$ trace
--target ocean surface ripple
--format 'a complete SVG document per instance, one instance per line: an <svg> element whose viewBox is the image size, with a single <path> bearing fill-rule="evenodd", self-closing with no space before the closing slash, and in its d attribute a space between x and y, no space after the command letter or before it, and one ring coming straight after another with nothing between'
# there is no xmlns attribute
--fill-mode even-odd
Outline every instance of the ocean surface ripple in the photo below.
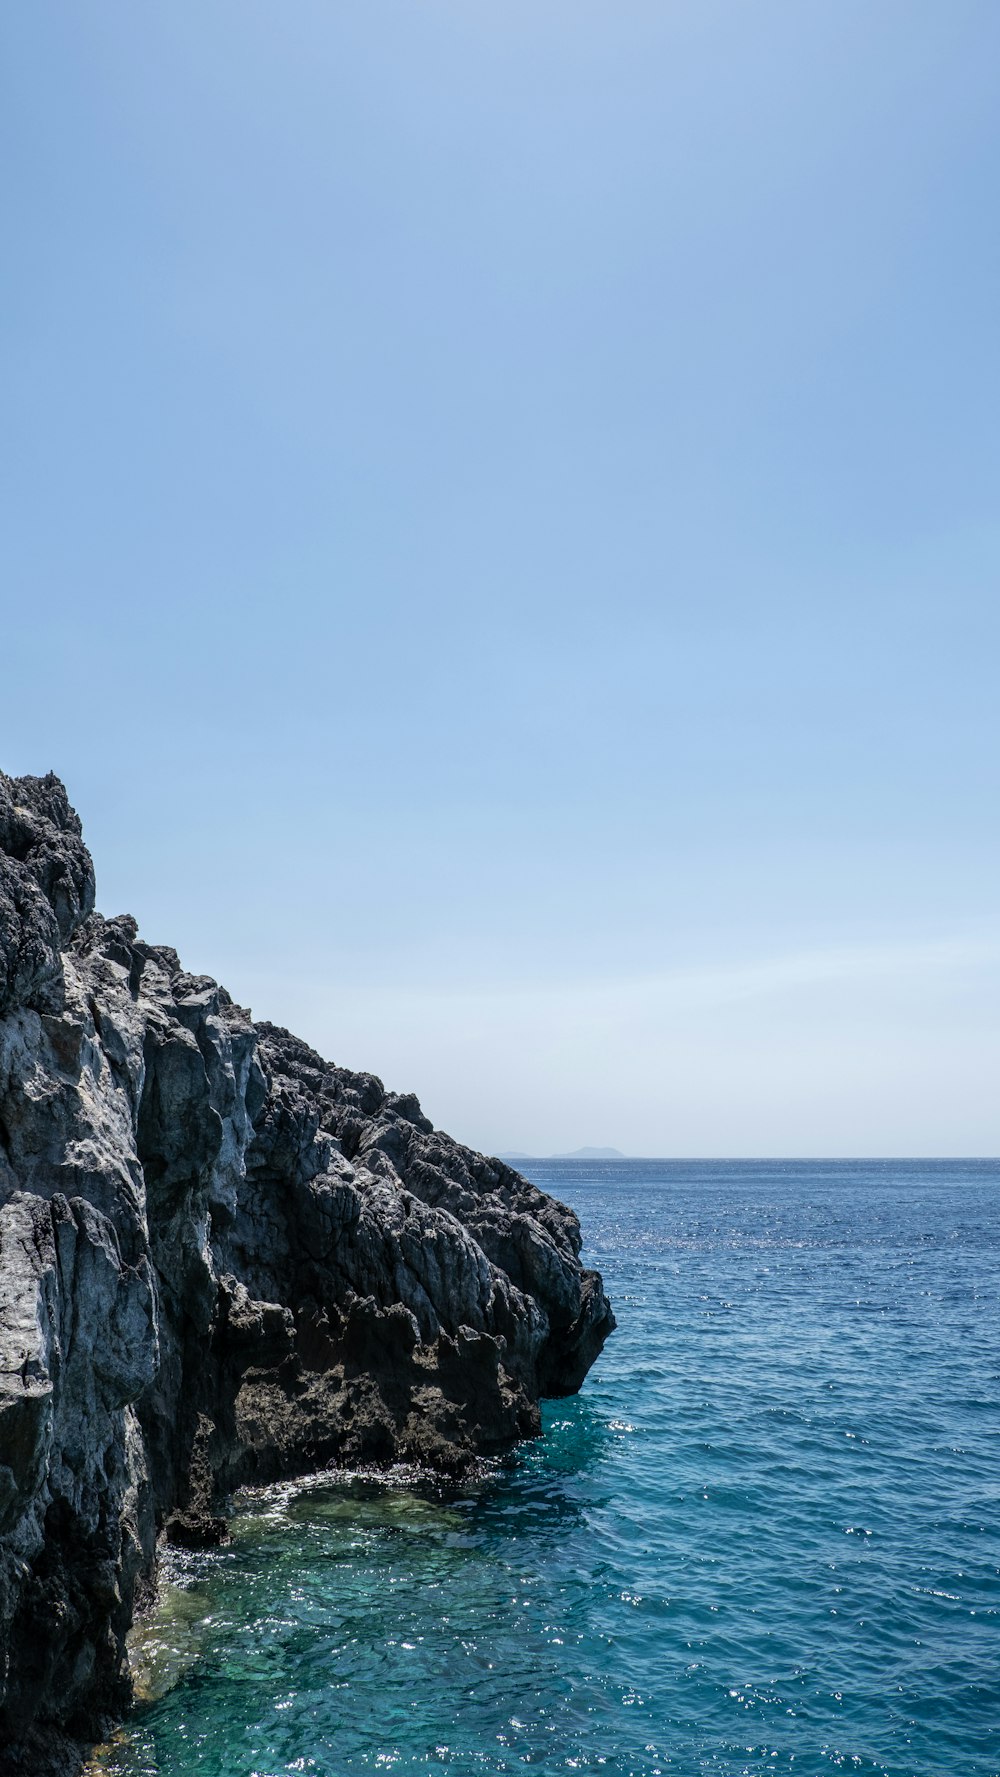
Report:
<svg viewBox="0 0 1000 1777"><path fill-rule="evenodd" d="M546 1408L546 1436L464 1489L351 1476L273 1492L248 1506L229 1549L177 1559L161 1611L138 1637L136 1656L148 1699L98 1767L111 1777L277 1777L299 1772L602 1773L606 1777L753 1777L847 1772L882 1777L997 1777L1000 1772L1000 1165L996 1162L676 1162L524 1163L529 1176L579 1210L590 1262L602 1268L621 1324L579 1397Z"/></svg>

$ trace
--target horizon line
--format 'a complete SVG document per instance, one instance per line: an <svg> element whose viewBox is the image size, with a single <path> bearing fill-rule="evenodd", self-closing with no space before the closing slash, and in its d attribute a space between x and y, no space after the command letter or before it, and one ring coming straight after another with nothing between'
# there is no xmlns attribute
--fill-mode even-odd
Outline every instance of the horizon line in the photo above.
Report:
<svg viewBox="0 0 1000 1777"><path fill-rule="evenodd" d="M637 1160L654 1160L675 1163L694 1162L698 1163L791 1162L857 1163L938 1162L1000 1162L1000 1154L913 1153L909 1154L753 1154L726 1155L712 1154L623 1154L590 1157L569 1153L532 1154L520 1151L490 1153L486 1150L479 1150L487 1157L510 1160L529 1160L560 1161L582 1164L602 1163L612 1165Z"/></svg>

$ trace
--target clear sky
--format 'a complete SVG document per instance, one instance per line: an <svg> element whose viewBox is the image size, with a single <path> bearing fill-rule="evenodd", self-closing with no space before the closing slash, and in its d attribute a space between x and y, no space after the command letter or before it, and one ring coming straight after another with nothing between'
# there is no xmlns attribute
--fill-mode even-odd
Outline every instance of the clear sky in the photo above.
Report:
<svg viewBox="0 0 1000 1777"><path fill-rule="evenodd" d="M0 125L4 267L0 765L64 776L97 860L99 900L334 1058L419 1092L431 1117L476 1146L545 1152L590 1143L665 1155L995 1153L1000 1147L1000 716L1000 5L970 0L418 0L35 0L3 8Z"/></svg>

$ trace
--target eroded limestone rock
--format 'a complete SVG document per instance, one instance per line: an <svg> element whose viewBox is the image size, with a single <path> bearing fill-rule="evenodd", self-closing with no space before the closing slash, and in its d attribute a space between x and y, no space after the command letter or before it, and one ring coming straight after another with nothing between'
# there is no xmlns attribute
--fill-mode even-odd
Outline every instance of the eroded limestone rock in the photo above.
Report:
<svg viewBox="0 0 1000 1777"><path fill-rule="evenodd" d="M0 774L0 1772L72 1769L72 1741L97 1737L130 1699L123 1637L154 1572L158 1536L200 1543L220 1538L231 1489L339 1462L419 1461L452 1471L537 1431L539 1397L576 1391L614 1323L599 1276L580 1267L577 1217L499 1161L470 1152L433 1128L412 1095L387 1093L377 1078L332 1066L285 1030L253 1021L214 980L185 973L172 949L141 943L134 920L94 914L94 874L77 817L56 777L9 779Z"/></svg>

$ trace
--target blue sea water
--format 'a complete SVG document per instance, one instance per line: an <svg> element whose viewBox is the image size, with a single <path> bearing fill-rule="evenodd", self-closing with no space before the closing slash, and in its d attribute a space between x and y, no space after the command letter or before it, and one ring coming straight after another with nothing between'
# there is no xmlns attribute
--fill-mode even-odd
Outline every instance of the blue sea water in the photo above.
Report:
<svg viewBox="0 0 1000 1777"><path fill-rule="evenodd" d="M998 1777L1000 1761L1000 1170L998 1162L676 1162L524 1163L530 1176L579 1210L589 1259L603 1270L621 1324L579 1397L547 1406L545 1436L466 1489L354 1479L274 1492L243 1516L231 1548L183 1560L144 1649L156 1694L100 1767L121 1777L281 1777L290 1772L602 1773L604 1777L815 1777L835 1771L890 1777Z"/></svg>

